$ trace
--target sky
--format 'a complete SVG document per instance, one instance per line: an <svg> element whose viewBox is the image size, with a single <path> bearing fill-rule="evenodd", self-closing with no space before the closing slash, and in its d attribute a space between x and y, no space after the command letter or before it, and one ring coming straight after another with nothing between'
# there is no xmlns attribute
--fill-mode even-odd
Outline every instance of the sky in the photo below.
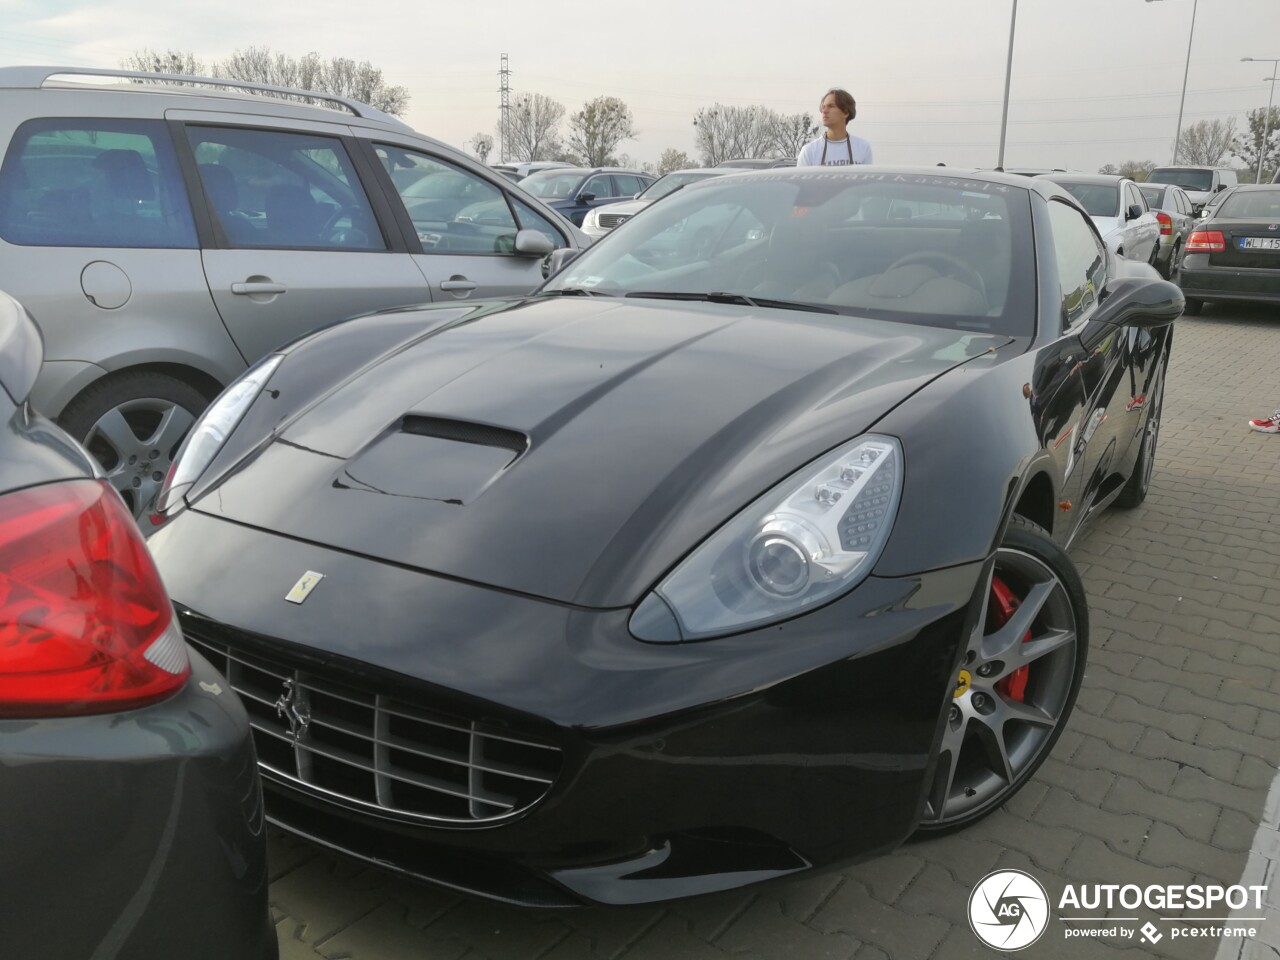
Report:
<svg viewBox="0 0 1280 960"><path fill-rule="evenodd" d="M692 118L700 106L762 104L783 113L809 112L817 124L817 106L828 87L843 86L855 96L859 112L850 130L872 142L876 162L991 167L997 162L1013 0L808 0L802 4L773 0L651 0L629 5L589 0L308 0L307 4L281 0L0 0L0 65L35 64L112 67L142 48L191 52L208 64L253 45L299 57L309 52L368 61L411 94L405 121L422 132L463 148L478 133L494 133L498 118L500 56L507 53L512 96L538 92L560 101L570 113L601 94L620 97L632 110L637 136L618 147L636 162L655 162L668 147L696 156ZM1171 160L1190 41L1183 124L1233 117L1242 132L1247 111L1266 107L1274 65L1241 58L1280 58L1280 0L1017 0L1005 165L1095 170L1107 163Z"/></svg>

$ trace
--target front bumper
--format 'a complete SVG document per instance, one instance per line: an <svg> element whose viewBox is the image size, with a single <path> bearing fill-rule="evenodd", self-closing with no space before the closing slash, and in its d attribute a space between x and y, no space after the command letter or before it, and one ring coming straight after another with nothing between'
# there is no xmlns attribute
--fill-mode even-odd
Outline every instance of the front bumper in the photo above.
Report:
<svg viewBox="0 0 1280 960"><path fill-rule="evenodd" d="M8 879L0 906L0 926L7 951L15 956L77 959L108 954L116 960L225 960L229 957L263 960L277 957L276 933L268 912L265 840L261 793L246 713L224 679L200 655L192 655L192 675L180 693L158 704L128 712L80 717L0 721L5 760L0 765L0 796L6 797L0 829L0 874Z"/></svg>
<svg viewBox="0 0 1280 960"><path fill-rule="evenodd" d="M562 758L546 794L513 815L469 824L407 814L310 781L296 769L264 769L269 820L327 846L408 875L501 900L539 906L648 902L717 890L880 854L900 843L916 826L979 574L981 563L910 578L868 580L839 601L785 623L719 640L679 645L641 644L626 631L630 610L585 610L514 595L304 544L187 511L148 541L191 637L288 675L358 688L468 724L554 745ZM257 736L288 740L268 695L258 694ZM326 577L302 605L283 601L293 581L307 569Z"/></svg>

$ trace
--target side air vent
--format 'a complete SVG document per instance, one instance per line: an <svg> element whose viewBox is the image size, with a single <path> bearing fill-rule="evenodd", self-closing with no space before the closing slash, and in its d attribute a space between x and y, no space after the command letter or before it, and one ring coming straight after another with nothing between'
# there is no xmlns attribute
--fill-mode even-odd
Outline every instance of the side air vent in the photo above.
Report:
<svg viewBox="0 0 1280 960"><path fill-rule="evenodd" d="M518 454L526 450L529 443L527 436L519 432L489 425L443 418L417 415L408 415L403 421L402 432L415 435L431 437L481 446L506 449Z"/></svg>

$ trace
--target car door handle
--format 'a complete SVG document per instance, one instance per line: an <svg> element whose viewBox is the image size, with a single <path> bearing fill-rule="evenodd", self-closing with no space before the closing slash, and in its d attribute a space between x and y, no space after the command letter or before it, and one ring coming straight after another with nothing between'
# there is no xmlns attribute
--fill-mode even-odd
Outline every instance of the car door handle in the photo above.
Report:
<svg viewBox="0 0 1280 960"><path fill-rule="evenodd" d="M476 289L477 282L462 278L453 278L443 281L439 285L441 290L448 291L470 291Z"/></svg>
<svg viewBox="0 0 1280 960"><path fill-rule="evenodd" d="M236 295L273 294L286 294L288 289L286 285L272 282L240 282L231 284L231 292Z"/></svg>

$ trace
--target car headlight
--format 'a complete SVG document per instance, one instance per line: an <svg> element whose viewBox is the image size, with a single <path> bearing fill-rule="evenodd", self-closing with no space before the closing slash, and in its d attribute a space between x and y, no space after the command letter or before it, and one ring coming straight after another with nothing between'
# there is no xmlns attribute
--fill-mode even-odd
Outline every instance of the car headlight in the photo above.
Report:
<svg viewBox="0 0 1280 960"><path fill-rule="evenodd" d="M163 515L178 506L186 492L203 474L284 358L283 354L272 354L265 358L234 382L206 409L184 441L157 499L157 512Z"/></svg>
<svg viewBox="0 0 1280 960"><path fill-rule="evenodd" d="M594 229L599 228L599 215L598 210L593 209L586 214L583 223L583 229L589 228Z"/></svg>
<svg viewBox="0 0 1280 960"><path fill-rule="evenodd" d="M899 504L904 477L901 444L892 437L868 434L853 440L802 469L748 506L689 555L640 603L630 621L630 632L639 639L656 642L677 642L715 637L786 619L847 592L868 575L889 537Z"/></svg>

